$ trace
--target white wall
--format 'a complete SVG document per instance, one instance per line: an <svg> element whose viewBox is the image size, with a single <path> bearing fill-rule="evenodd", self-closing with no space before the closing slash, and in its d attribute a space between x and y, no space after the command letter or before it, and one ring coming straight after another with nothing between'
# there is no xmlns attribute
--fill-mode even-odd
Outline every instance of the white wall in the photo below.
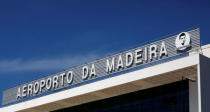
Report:
<svg viewBox="0 0 210 112"><path fill-rule="evenodd" d="M200 71L199 75L200 77L199 76L200 80L200 85L199 83L200 87L199 85L200 89L199 87L200 93L199 92L200 96L200 102L201 112L210 112L210 58L208 58L204 56L201 55L200 58L200 69L199 67Z"/></svg>
<svg viewBox="0 0 210 112"><path fill-rule="evenodd" d="M190 112L198 112L198 81L196 80L195 82L189 81L189 100Z"/></svg>

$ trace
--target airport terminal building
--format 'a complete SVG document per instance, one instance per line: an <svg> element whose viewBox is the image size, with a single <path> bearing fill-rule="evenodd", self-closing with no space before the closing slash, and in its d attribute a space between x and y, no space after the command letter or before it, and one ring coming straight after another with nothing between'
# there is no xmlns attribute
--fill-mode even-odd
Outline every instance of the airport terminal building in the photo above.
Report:
<svg viewBox="0 0 210 112"><path fill-rule="evenodd" d="M0 112L210 112L210 49L210 45L200 46L200 32L199 28L197 28L175 34L147 44L100 59L75 67L69 69L37 80L22 84L4 91L3 92L2 108L0 108Z"/></svg>

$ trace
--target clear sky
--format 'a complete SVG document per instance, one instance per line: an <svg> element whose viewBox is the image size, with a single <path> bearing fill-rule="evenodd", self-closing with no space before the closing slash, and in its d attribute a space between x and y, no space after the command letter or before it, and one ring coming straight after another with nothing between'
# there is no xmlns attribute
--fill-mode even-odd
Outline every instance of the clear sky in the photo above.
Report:
<svg viewBox="0 0 210 112"><path fill-rule="evenodd" d="M139 0L39 0L2 0L0 3L0 101L2 97L2 91L9 88L58 72L62 71L73 66L79 65L92 60L104 57L111 54L137 46L145 42L149 42L154 39L163 38L169 35L188 29L195 27L199 27L201 31L201 37L202 45L210 43L210 2L198 0L197 1L187 0L152 0L154 1L146 0L147 1Z"/></svg>

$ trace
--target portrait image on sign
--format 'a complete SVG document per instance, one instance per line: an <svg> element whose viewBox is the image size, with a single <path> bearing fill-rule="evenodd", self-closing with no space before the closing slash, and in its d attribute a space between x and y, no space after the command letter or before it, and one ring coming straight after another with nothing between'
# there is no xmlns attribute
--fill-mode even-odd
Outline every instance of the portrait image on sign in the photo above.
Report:
<svg viewBox="0 0 210 112"><path fill-rule="evenodd" d="M183 32L179 34L178 35L176 38L175 43L177 50L184 50L189 47L190 47L190 43L191 39L190 34L186 32Z"/></svg>

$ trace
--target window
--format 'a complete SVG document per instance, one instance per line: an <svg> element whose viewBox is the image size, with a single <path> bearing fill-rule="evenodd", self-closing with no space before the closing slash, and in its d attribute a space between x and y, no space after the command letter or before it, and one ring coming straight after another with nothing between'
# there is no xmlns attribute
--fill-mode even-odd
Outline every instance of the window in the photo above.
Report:
<svg viewBox="0 0 210 112"><path fill-rule="evenodd" d="M177 82L161 86L144 90L138 91L123 95L102 100L89 103L80 105L77 106L64 109L55 111L53 112L189 112L189 92L188 81L181 81Z"/></svg>

